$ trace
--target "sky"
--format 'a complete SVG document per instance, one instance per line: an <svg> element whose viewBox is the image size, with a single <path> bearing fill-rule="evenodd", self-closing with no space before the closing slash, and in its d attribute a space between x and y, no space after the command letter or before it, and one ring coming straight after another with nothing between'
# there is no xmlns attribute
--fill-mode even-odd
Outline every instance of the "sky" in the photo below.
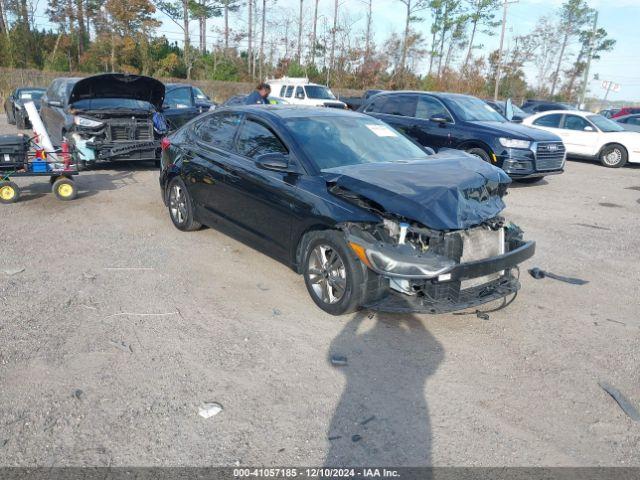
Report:
<svg viewBox="0 0 640 480"><path fill-rule="evenodd" d="M592 62L590 78L597 74L600 80L590 80L588 95L601 98L606 94L601 84L603 80L610 80L620 85L620 92L609 92L608 100L625 100L640 102L640 28L640 0L589 0L589 5L599 11L598 25L606 29L610 37L617 40L614 50L602 55L602 59ZM508 48L516 36L529 33L535 26L540 17L556 13L563 0L520 0L508 7L507 28L504 47ZM391 32L401 33L404 23L404 5L398 0L373 0L373 28L376 42L380 45ZM340 11L352 21L352 28L356 30L365 30L365 4L360 0L341 0ZM300 0L277 0L275 5L269 11L266 18L286 16L296 19ZM182 42L182 34L179 28L166 17L159 13L158 18L163 21L158 33L163 33L171 40ZM483 45L483 51L490 51L499 48L499 26L494 36L481 35L477 41ZM321 19L332 21L334 1L330 0L320 0L319 7ZM222 19L212 19L208 21L209 32L207 40L210 45L218 36L213 30L222 28ZM306 20L310 26L314 0L304 0L303 10ZM415 28L428 30L431 22L427 12L423 12L424 21ZM232 19L231 25L246 26L245 14ZM190 30L194 36L192 42L197 43L197 22L193 22ZM528 79L532 81L533 69L525 69ZM43 18L45 5L38 18ZM497 18L501 18L501 10Z"/></svg>

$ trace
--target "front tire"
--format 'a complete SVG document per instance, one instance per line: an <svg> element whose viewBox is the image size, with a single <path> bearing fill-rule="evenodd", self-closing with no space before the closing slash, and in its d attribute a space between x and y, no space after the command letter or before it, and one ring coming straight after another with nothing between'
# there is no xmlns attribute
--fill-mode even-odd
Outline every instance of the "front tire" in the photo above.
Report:
<svg viewBox="0 0 640 480"><path fill-rule="evenodd" d="M610 145L606 145L601 151L599 157L600 163L604 166L608 168L619 168L623 166L627 163L628 158L628 154L626 150L622 145L618 144L612 144Z"/></svg>
<svg viewBox="0 0 640 480"><path fill-rule="evenodd" d="M464 150L471 155L475 156L488 163L490 163L490 157L488 153L483 149L482 148L474 147L475 148L471 148Z"/></svg>
<svg viewBox="0 0 640 480"><path fill-rule="evenodd" d="M182 231L194 231L201 228L203 225L195 220L194 215L193 203L189 193L183 181L180 177L175 177L170 182L167 189L168 208L171 219L175 227Z"/></svg>
<svg viewBox="0 0 640 480"><path fill-rule="evenodd" d="M368 269L357 257L347 243L343 233L335 230L326 230L308 233L305 237L302 258L302 271L306 287L314 303L322 310L332 315L342 315L356 311L360 306L376 300L385 294L387 290L385 282L376 274Z"/></svg>
<svg viewBox="0 0 640 480"><path fill-rule="evenodd" d="M23 114L19 113L21 114L15 114L15 116L14 116L17 129L21 130L25 130L27 128L26 126L26 122Z"/></svg>

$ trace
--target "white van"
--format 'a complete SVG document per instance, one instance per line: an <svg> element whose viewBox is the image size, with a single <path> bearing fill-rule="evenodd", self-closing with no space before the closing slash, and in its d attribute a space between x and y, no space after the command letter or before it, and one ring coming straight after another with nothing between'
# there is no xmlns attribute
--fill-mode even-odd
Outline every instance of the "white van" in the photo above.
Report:
<svg viewBox="0 0 640 480"><path fill-rule="evenodd" d="M347 105L343 102L339 101L327 86L311 83L308 78L302 77L282 77L284 78L267 80L267 82L271 87L271 91L270 98L273 97L284 99L288 104L296 104L325 107L346 109Z"/></svg>

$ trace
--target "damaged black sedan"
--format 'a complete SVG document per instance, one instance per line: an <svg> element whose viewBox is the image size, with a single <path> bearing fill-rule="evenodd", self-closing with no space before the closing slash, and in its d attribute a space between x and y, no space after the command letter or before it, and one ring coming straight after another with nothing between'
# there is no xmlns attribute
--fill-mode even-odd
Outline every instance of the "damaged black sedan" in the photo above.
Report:
<svg viewBox="0 0 640 480"><path fill-rule="evenodd" d="M151 77L113 73L81 78L60 78L53 81L44 97L41 112L42 120L53 143L60 146L65 139L70 143L78 165L89 165L99 162L127 160L158 161L160 152L160 140L167 130L167 125L162 113L165 85Z"/></svg>
<svg viewBox="0 0 640 480"><path fill-rule="evenodd" d="M510 179L503 171L463 152L453 151L433 155L375 118L351 112L290 106L249 106L224 109L199 117L164 140L160 181L163 199L175 226L184 231L199 229L203 224L215 227L289 265L304 276L306 286L314 302L327 313L341 315L364 307L386 311L439 313L455 311L504 298L518 291L517 265L534 255L535 243L523 240L522 230L500 217Z"/></svg>

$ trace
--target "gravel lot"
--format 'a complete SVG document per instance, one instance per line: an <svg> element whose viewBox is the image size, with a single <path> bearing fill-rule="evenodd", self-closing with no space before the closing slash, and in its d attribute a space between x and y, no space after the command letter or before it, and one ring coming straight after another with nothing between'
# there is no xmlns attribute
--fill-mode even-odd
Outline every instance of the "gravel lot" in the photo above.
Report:
<svg viewBox="0 0 640 480"><path fill-rule="evenodd" d="M2 250L0 274L0 465L23 466L105 465L339 465L578 466L595 465L640 466L640 423L632 421L597 383L606 380L640 408L640 168L606 169L594 163L569 161L566 173L533 186L514 185L508 197L506 216L524 228L526 237L537 240L537 255L525 265L590 280L584 287L549 280L533 280L523 269L521 294L509 308L490 314L489 321L470 316L383 315L366 312L341 318L330 317L314 306L300 277L284 266L213 229L184 234L173 227L158 194L157 170L123 165L78 176L82 196L72 203L57 202L46 181L22 179L23 198L18 204L0 207ZM204 401L218 401L225 410L208 420L197 415ZM333 367L327 359L333 352L348 357L348 366ZM1 117L0 132L15 131Z"/></svg>

